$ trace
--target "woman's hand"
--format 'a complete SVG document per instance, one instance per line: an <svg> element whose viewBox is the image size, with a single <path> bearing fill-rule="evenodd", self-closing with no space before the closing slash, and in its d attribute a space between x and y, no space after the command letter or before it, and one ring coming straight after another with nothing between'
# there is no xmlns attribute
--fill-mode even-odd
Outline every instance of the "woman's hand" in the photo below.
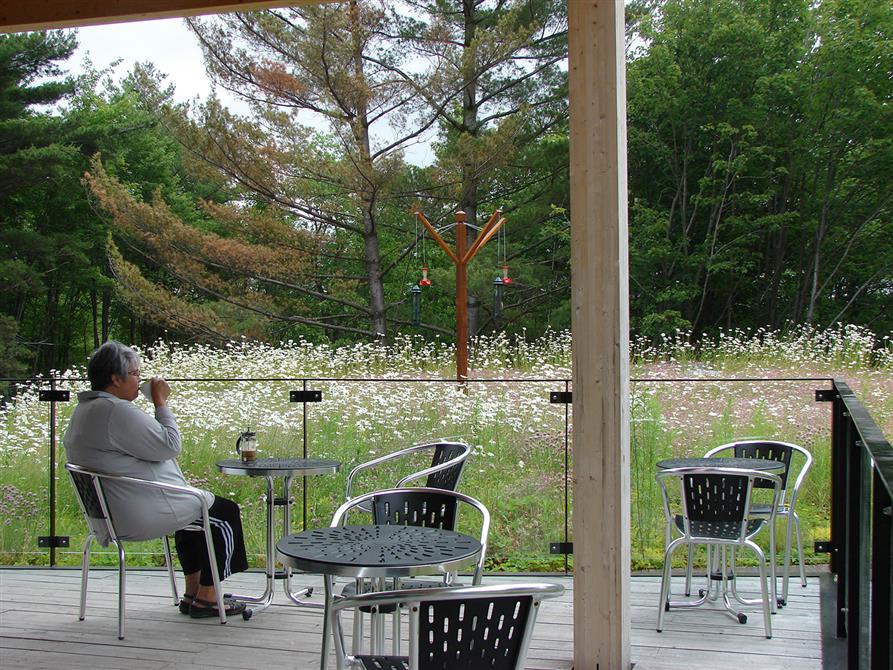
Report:
<svg viewBox="0 0 893 670"><path fill-rule="evenodd" d="M165 405L171 393L171 389L168 383L161 377L154 377L151 381L151 396L153 404L157 407Z"/></svg>

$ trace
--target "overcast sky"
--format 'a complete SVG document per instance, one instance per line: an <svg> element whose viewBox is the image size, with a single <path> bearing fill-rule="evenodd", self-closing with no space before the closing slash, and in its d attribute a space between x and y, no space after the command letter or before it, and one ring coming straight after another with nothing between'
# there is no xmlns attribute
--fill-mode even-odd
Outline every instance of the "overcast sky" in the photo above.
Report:
<svg viewBox="0 0 893 670"><path fill-rule="evenodd" d="M166 82L175 85L175 100L190 101L197 96L204 99L211 93L211 84L205 72L202 54L196 39L186 26L183 18L177 18L86 27L77 29L78 49L68 62L70 71L74 73L81 71L85 57L89 56L94 68L101 70L120 58L121 62L114 70L114 79L119 80L129 72L137 62L152 62L161 73L168 75ZM427 165L434 159L428 142L434 137L432 132L425 141L407 148L406 160L417 165ZM218 88L217 95L233 112L248 114L248 106L226 91ZM311 119L305 119L314 126L323 127Z"/></svg>
<svg viewBox="0 0 893 670"><path fill-rule="evenodd" d="M78 49L70 60L72 72L79 70L85 56L89 56L95 68L102 69L121 58L121 63L115 70L115 79L119 79L132 69L135 63L148 61L154 63L158 70L168 76L167 81L176 87L176 100L181 101L189 100L197 95L203 98L209 94L211 89L210 83L205 73L201 51L195 38L187 28L183 19L178 18L86 27L77 29Z"/></svg>

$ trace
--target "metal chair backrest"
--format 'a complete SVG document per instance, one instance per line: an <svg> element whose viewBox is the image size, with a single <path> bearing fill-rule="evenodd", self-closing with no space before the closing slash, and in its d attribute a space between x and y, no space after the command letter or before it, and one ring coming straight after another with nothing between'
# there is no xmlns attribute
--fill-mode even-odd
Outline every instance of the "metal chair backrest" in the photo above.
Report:
<svg viewBox="0 0 893 670"><path fill-rule="evenodd" d="M432 452L431 465L422 469L408 474L397 480L393 487L398 488L412 486L411 482L422 482L424 478L425 486L447 490L457 490L465 463L471 451L466 443L441 441L414 445L357 465L349 473L347 478L345 500L351 500L354 481L362 472L375 469L389 462L411 459L416 455L428 451ZM415 483L419 487L421 483Z"/></svg>
<svg viewBox="0 0 893 670"><path fill-rule="evenodd" d="M745 475L713 472L682 474L684 501L684 515L688 520L696 522L707 522L742 523L746 516L750 494L750 479Z"/></svg>
<svg viewBox="0 0 893 670"><path fill-rule="evenodd" d="M474 508L481 518L479 539L482 549L475 568L474 583L479 583L482 575L486 554L490 522L490 513L483 503L463 493L422 487L415 488L397 488L371 492L349 500L341 505L334 514L330 526L344 525L348 515L353 509L368 513L372 509L373 523L385 525L395 524L441 528L445 530L456 530L460 503Z"/></svg>
<svg viewBox="0 0 893 670"><path fill-rule="evenodd" d="M100 527L107 532L112 540L117 540L117 534L109 514L104 491L99 477L77 465L68 463L65 466L69 474L76 492L79 504L91 531L97 535L101 534Z"/></svg>
<svg viewBox="0 0 893 670"><path fill-rule="evenodd" d="M451 490L456 490L470 449L465 443L442 442L436 444L430 468L440 468L450 461L454 461L452 465L432 471L427 478L425 486L432 488Z"/></svg>
<svg viewBox="0 0 893 670"><path fill-rule="evenodd" d="M795 452L802 457L802 463L790 492L791 500L793 504L797 492L812 464L813 458L809 451L796 444L773 440L755 440L739 440L721 445L706 452L705 457L714 457L726 451L731 451L735 458L755 458L778 461L784 463L784 472L780 474L781 480L781 495L779 501L779 506L784 506L785 499L788 494L788 481ZM764 479L754 482L755 488L773 488L772 482Z"/></svg>
<svg viewBox="0 0 893 670"><path fill-rule="evenodd" d="M464 670L468 668L486 668L494 670L512 670L516 668L523 641L523 635L532 607L533 599L531 595L468 598L462 601L425 600L420 602L419 611L418 657L420 669Z"/></svg>
<svg viewBox="0 0 893 670"><path fill-rule="evenodd" d="M780 473L782 489L786 488L789 469L793 452L790 445L781 442L765 441L747 441L734 443L733 451L735 458L746 458L772 460L784 463L784 472ZM772 488L772 483L766 480L756 480L753 485L758 488Z"/></svg>
<svg viewBox="0 0 893 670"><path fill-rule="evenodd" d="M781 476L755 470L723 467L687 467L664 470L657 475L663 498L665 514L669 523L674 523L676 516L672 510L666 484L668 479L677 479L680 483L681 513L680 529L686 538L715 538L719 541L743 544L747 537L754 529L749 527L749 515L752 491L757 480L767 479L774 489L776 503L780 494Z"/></svg>
<svg viewBox="0 0 893 670"><path fill-rule="evenodd" d="M410 612L410 648L408 657L376 657L368 667L397 668L408 667L412 670L464 670L482 668L497 670L516 670L523 668L540 604L543 599L560 596L564 589L561 585L542 583L521 583L489 586L425 589L414 589L366 594L345 598L334 603L334 617L343 609L358 607L382 607L395 604L403 604ZM344 667L344 641L336 634L336 653L340 667Z"/></svg>
<svg viewBox="0 0 893 670"><path fill-rule="evenodd" d="M398 489L388 493L374 496L371 505L374 524L432 527L455 531L457 517L459 498L436 489Z"/></svg>

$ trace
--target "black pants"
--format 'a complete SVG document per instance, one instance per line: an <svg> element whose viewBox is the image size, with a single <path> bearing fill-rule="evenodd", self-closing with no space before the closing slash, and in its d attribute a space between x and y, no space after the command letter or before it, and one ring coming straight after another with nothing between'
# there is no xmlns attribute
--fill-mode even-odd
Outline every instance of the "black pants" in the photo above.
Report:
<svg viewBox="0 0 893 670"><path fill-rule="evenodd" d="M236 502L217 496L209 509L210 524L219 577L221 581L233 574L245 571L248 567L239 508ZM204 533L200 521L186 529L179 530L175 534L176 549L184 574L192 574L200 571L200 585L211 586L213 582Z"/></svg>

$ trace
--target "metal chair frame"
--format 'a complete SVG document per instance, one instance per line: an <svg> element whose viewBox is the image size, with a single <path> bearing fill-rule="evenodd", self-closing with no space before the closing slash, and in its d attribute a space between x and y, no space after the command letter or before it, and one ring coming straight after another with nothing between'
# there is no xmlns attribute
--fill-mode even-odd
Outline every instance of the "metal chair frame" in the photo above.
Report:
<svg viewBox="0 0 893 670"><path fill-rule="evenodd" d="M116 547L118 554L118 639L124 639L125 631L126 556L122 540L118 536L109 509L102 481L116 481L130 485L188 494L197 498L201 505L201 528L191 526L184 529L205 533L213 581L215 586L220 623L226 623L226 616L209 519L208 505L203 492L195 487L175 485L156 481L95 471L68 462L65 466L68 471L81 509L89 529L83 548L79 620L84 621L85 615L90 553L96 534L96 523L104 524L110 538L110 543ZM175 605L180 604L168 537L162 536L166 563Z"/></svg>
<svg viewBox="0 0 893 670"><path fill-rule="evenodd" d="M330 629L335 631L335 650L338 670L349 668L403 668L407 663L409 670L439 669L451 670L481 667L521 670L524 666L539 608L543 599L557 597L565 591L561 585L545 583L520 583L514 584L426 589L414 589L368 593L344 598L335 602L330 613ZM403 607L409 611L409 643L408 656L365 656L347 653L341 623L341 612L353 608L357 617L361 608ZM443 621L449 621L449 634L444 631ZM443 609L437 607L445 602Z"/></svg>
<svg viewBox="0 0 893 670"><path fill-rule="evenodd" d="M478 586L481 581L486 554L490 523L489 510L478 500L460 492L424 487L409 487L382 490L368 493L349 500L340 506L333 516L330 526L343 526L347 516L353 509L373 514L373 523L398 523L402 525L433 527L454 530L459 513L459 503L463 503L475 509L481 517L480 541L482 548L475 566L472 583ZM432 497L453 499L455 507L450 510L428 510L424 516L418 514L418 508L394 511L389 514L381 508L387 504L387 498L404 498L408 496L423 499ZM415 579L408 583L410 587L419 588L450 587L456 574L444 574L441 582L425 583ZM354 651L358 654L362 646L362 617L359 609L354 619ZM372 640L374 649L382 649L384 642L384 628L373 624ZM399 608L394 608L393 624L395 653L399 653ZM364 579L357 578L354 593L362 593L368 590ZM395 578L393 586L395 590L401 589L401 582ZM385 588L383 579L377 585L378 590ZM378 517L382 513L390 518L383 520ZM346 597L354 597L349 593Z"/></svg>
<svg viewBox="0 0 893 670"><path fill-rule="evenodd" d="M398 480L393 488L403 488L407 483L427 477L425 487L449 490L455 490L458 486L462 470L471 450L467 443L442 441L414 445L388 454L356 466L348 474L346 486L345 501L353 499L352 492L354 479L362 472L397 459L404 458L413 454L428 450L433 450L431 466L407 475ZM458 454L445 460L441 460L444 454L457 449ZM451 481L452 469L457 468L455 478Z"/></svg>
<svg viewBox="0 0 893 670"><path fill-rule="evenodd" d="M699 606L711 597L710 581L721 581L724 608L742 623L746 623L746 616L733 608L728 595L730 591L735 599L745 605L762 605L765 635L771 639L771 596L767 586L766 555L752 539L768 520L770 531L770 555L775 554L773 526L781 487L781 476L755 470L721 467L689 467L664 470L656 475L660 486L667 526L678 527L667 489L667 480L674 479L679 481L682 535L669 542L665 550L657 628L658 633L662 630L664 612L672 608L690 608ZM705 545L708 553L707 570L708 585L697 601L670 601L670 591L672 554L682 545L689 546L689 567L692 546ZM735 549L747 547L757 555L762 599L745 600L737 593L734 576L736 568ZM737 484L737 489L714 491L726 506L722 511L707 511L691 507L689 501L696 499L696 487L710 484L710 478L718 478L720 483ZM771 483L774 490L774 506L767 519L755 519L750 513L753 488L757 480ZM727 547L730 551L730 573L727 572ZM774 567L770 561L770 579L775 580ZM721 533L716 524L725 524L726 533ZM716 518L708 517L712 512Z"/></svg>
<svg viewBox="0 0 893 670"><path fill-rule="evenodd" d="M765 458L785 462L785 470L781 477L781 490L775 514L786 519L785 552L784 556L781 606L787 603L789 591L792 531L796 531L799 573L802 587L806 588L807 582L803 557L803 551L799 517L795 511L795 507L800 488L813 462L813 458L809 451L798 445L786 442L771 440L748 439L727 443L712 449L706 453L704 457L714 457L725 451L732 451L736 458ZM795 453L803 456L803 462L797 474L792 487L788 486L791 472L790 467ZM769 506L753 506L751 513L753 518L769 518ZM790 488L790 495L786 503L788 488ZM787 459L784 458L781 452L787 452Z"/></svg>

